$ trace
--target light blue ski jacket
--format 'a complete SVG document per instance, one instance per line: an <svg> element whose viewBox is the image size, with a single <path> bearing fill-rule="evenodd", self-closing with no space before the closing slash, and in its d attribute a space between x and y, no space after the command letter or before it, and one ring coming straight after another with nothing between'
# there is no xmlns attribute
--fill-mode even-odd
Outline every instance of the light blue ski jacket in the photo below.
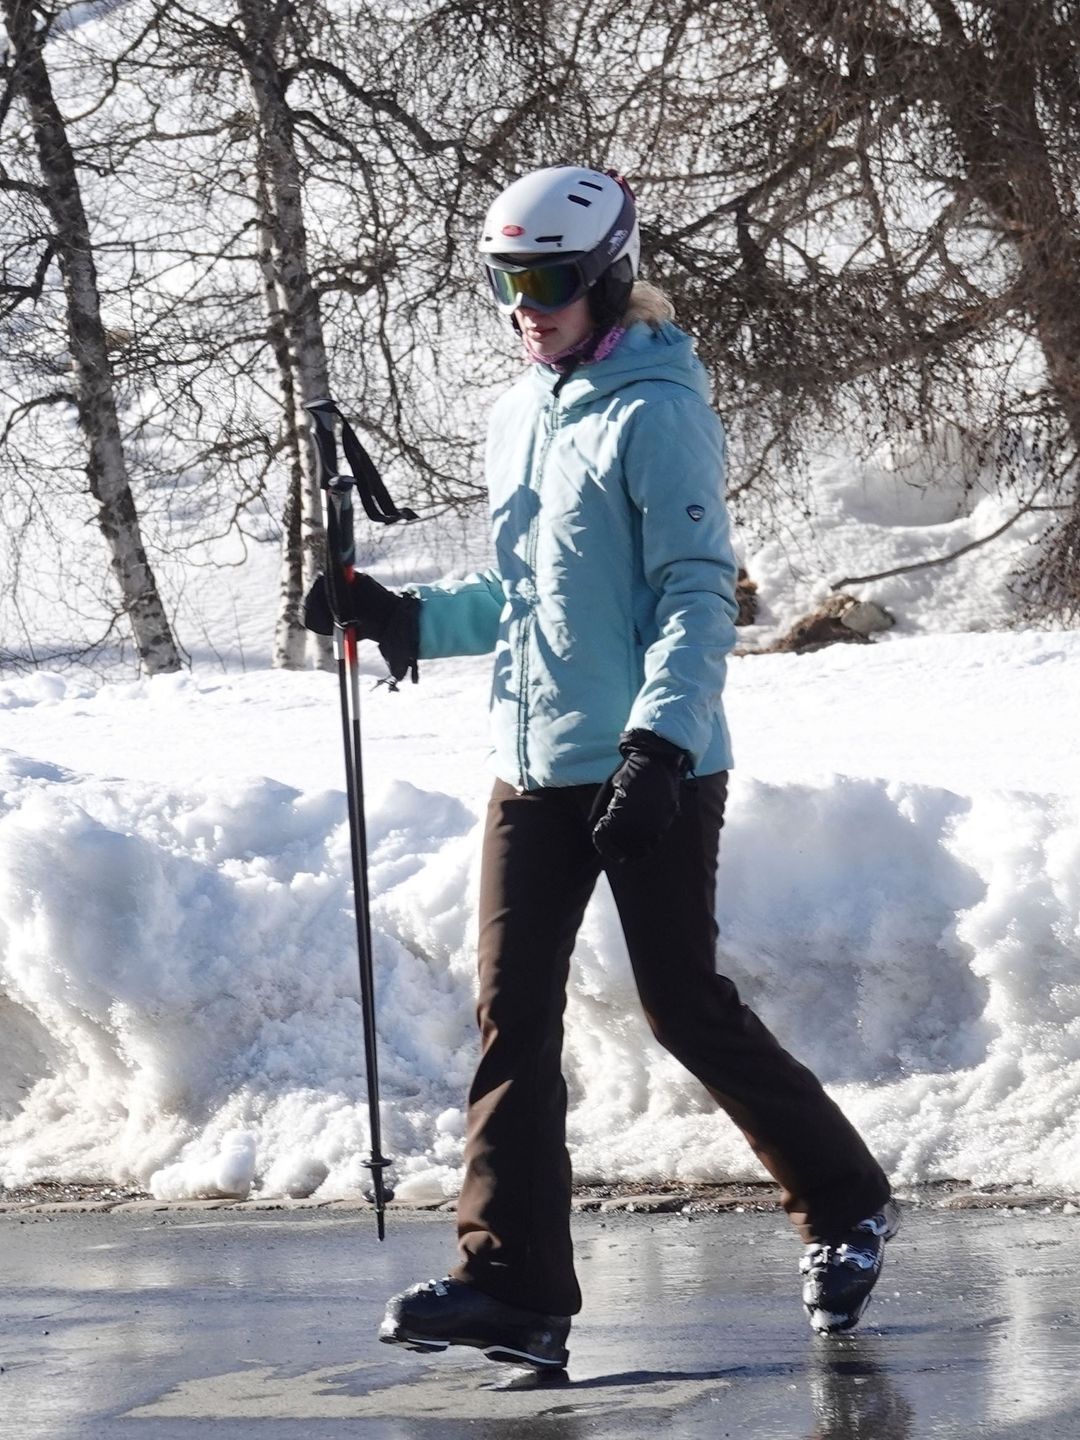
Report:
<svg viewBox="0 0 1080 1440"><path fill-rule="evenodd" d="M619 765L618 742L622 730L649 729L688 751L697 774L729 769L733 760L721 701L727 654L735 643L736 572L724 499L725 443L721 423L708 404L706 376L687 335L668 322L655 329L641 320L631 326L609 357L575 371L556 395L557 373L535 363L493 408L485 458L497 567L453 584L413 587L420 600L420 659L495 652L491 703L494 767L500 779L527 789L602 781Z"/></svg>

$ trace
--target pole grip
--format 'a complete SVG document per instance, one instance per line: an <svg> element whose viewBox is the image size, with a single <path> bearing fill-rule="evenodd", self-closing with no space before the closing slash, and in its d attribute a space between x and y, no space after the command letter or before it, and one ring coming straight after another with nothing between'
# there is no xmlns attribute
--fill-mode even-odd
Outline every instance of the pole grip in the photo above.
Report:
<svg viewBox="0 0 1080 1440"><path fill-rule="evenodd" d="M349 627L352 610L349 591L355 568L355 545L352 497L352 482L345 477L336 477L325 487L326 503L326 556L325 571L328 600L332 616L339 627Z"/></svg>

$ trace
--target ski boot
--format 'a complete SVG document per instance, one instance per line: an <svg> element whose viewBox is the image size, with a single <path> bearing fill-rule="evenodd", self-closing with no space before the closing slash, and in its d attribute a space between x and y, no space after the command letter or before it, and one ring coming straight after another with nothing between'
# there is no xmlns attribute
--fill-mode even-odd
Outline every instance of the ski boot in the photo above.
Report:
<svg viewBox="0 0 1080 1440"><path fill-rule="evenodd" d="M379 1340L423 1353L441 1352L451 1344L479 1348L488 1358L542 1371L563 1369L569 1359L566 1344L571 1322L569 1317L545 1315L501 1302L466 1284L448 1277L415 1285L390 1299L379 1333Z"/></svg>
<svg viewBox="0 0 1080 1440"><path fill-rule="evenodd" d="M800 1262L800 1271L804 1278L802 1295L812 1328L819 1334L839 1333L854 1327L867 1307L882 1267L885 1243L897 1233L900 1225L900 1211L896 1202L890 1200L874 1215L863 1220L832 1244L816 1243L808 1245Z"/></svg>

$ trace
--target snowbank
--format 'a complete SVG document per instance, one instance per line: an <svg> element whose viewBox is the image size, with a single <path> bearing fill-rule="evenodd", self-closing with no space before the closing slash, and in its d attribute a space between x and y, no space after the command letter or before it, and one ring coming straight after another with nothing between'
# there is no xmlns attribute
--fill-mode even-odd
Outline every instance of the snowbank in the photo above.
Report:
<svg viewBox="0 0 1080 1440"><path fill-rule="evenodd" d="M760 625L745 636L762 644L788 629L838 587L885 607L897 620L893 640L915 635L999 630L1014 623L1017 610L1016 575L1032 564L1033 548L1047 527L1047 514L1024 506L1037 495L1039 475L1033 462L1012 456L1017 490L1003 491L994 478L994 455L982 453L973 438L946 428L932 444L921 437L884 441L867 460L857 460L840 445L811 459L808 497L779 497L769 513L772 531L762 542L747 534L742 552L750 573L759 586ZM900 568L903 573L855 584L851 577L875 576ZM926 565L965 550L950 563Z"/></svg>
<svg viewBox="0 0 1080 1440"><path fill-rule="evenodd" d="M332 679L258 673L211 679L182 676L98 689L42 674L0 686L0 890L0 1181L8 1186L46 1177L138 1184L162 1195L347 1193L365 1187L367 1145L348 850ZM1080 1175L1080 785L1072 727L1080 707L1080 634L944 636L808 656L749 657L732 665L731 704L739 755L720 870L721 964L795 1052L819 1071L899 1181L953 1177L1077 1188ZM475 1058L472 937L479 821L486 788L483 735L486 664L430 665L419 689L364 698L385 1145L401 1198L435 1199L455 1192L462 1154L462 1100ZM758 1174L741 1138L645 1034L610 897L600 890L585 920L574 964L565 1056L578 1177L722 1179Z"/></svg>

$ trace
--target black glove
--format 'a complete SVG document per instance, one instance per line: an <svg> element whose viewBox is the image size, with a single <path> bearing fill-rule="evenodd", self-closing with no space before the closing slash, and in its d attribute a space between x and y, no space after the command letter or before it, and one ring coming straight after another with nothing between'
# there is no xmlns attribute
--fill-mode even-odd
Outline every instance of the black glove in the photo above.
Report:
<svg viewBox="0 0 1080 1440"><path fill-rule="evenodd" d="M691 761L686 751L648 730L633 730L621 735L619 749L624 762L601 787L592 811L594 845L606 862L641 859L655 849L679 812L681 779L689 772Z"/></svg>
<svg viewBox="0 0 1080 1440"><path fill-rule="evenodd" d="M344 593L343 614L337 617L343 625L355 628L358 638L376 641L395 683L410 673L415 684L418 677L419 617L421 602L416 596L392 592L364 572L355 572ZM302 617L305 628L322 635L332 635L334 628L334 619L325 578L320 572L304 598Z"/></svg>

